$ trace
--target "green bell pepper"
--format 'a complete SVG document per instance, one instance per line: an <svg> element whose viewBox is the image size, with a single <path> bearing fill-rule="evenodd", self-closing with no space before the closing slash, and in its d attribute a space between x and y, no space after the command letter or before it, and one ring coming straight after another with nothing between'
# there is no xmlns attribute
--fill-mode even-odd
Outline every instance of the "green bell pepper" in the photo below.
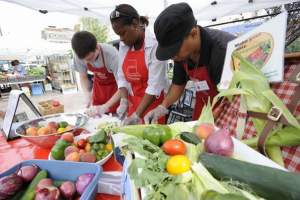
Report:
<svg viewBox="0 0 300 200"><path fill-rule="evenodd" d="M146 127L143 132L143 139L146 139L152 143L158 146L162 145L163 144L167 141L172 139L171 129L168 126L164 125L158 125L155 127Z"/></svg>
<svg viewBox="0 0 300 200"><path fill-rule="evenodd" d="M72 145L71 143L67 142L63 139L59 139L59 141L58 139L53 147L52 146L51 153L53 158L57 160L63 160L65 159L64 152L67 147Z"/></svg>
<svg viewBox="0 0 300 200"><path fill-rule="evenodd" d="M102 129L102 130L94 135L88 139L88 143L92 144L96 143L100 143L107 144L109 140L106 132Z"/></svg>

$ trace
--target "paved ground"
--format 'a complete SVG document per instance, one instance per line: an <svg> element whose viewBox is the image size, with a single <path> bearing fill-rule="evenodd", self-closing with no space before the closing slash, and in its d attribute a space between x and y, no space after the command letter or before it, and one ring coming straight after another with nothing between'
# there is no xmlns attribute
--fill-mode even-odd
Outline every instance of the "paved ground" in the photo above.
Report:
<svg viewBox="0 0 300 200"><path fill-rule="evenodd" d="M80 110L84 109L84 105L83 94L82 92L73 93L69 94L64 94L58 91L46 91L46 93L42 95L30 96L29 98L37 108L38 101L39 102L44 101L52 99L58 100L63 106L64 104L64 111L67 113L71 113L77 111L75 110ZM29 119L32 118L36 117L35 115L30 109L25 102L21 99L18 106L16 113L26 112L27 115ZM6 111L7 107L8 101L5 99L0 98L0 110ZM1 120L0 118L0 126L2 126L3 122L2 118Z"/></svg>

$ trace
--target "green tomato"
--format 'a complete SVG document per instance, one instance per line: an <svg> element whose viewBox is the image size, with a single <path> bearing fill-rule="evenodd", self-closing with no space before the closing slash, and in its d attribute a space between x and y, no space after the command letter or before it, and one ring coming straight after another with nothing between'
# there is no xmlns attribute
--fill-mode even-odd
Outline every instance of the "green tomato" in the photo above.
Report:
<svg viewBox="0 0 300 200"><path fill-rule="evenodd" d="M99 151L100 149L99 145L96 143L92 145L92 149L96 151Z"/></svg>
<svg viewBox="0 0 300 200"><path fill-rule="evenodd" d="M96 152L93 148L91 151L91 153L96 156L97 156L97 150Z"/></svg>
<svg viewBox="0 0 300 200"><path fill-rule="evenodd" d="M105 144L101 143L99 143L100 150L101 149L106 149Z"/></svg>

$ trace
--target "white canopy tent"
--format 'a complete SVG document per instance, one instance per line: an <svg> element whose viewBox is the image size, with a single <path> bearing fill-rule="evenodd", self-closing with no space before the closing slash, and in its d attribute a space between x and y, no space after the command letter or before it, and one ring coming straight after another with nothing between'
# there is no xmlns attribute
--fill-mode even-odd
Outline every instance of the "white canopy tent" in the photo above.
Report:
<svg viewBox="0 0 300 200"><path fill-rule="evenodd" d="M37 0L0 0L7 2L17 4L37 11L42 13L53 12L59 12L94 18L101 19L109 19L109 15L116 5L126 3L134 6L138 11L140 15L145 15L149 17L149 21L153 23L161 11L169 5L176 3L182 2L182 0L109 0L111 1L103 0L49 0L45 1ZM262 9L294 2L297 2L294 0L185 0L192 8L197 21L217 19L226 16L248 12Z"/></svg>
<svg viewBox="0 0 300 200"><path fill-rule="evenodd" d="M137 9L140 15L148 16L150 23L154 23L156 17L160 14L163 9L172 4L182 2L179 0L130 0L78 0L48 0L44 1L38 0L0 0L6 2L20 5L38 12L45 13L54 12L58 12L100 19L109 19L110 12L114 10L115 6L124 3L132 5ZM217 19L226 16L253 11L274 6L281 5L297 1L293 0L214 0L185 0L192 8L197 21ZM71 49L71 43L52 43L42 39L32 38L21 38L10 36L0 37L0 60L20 59L22 56L25 59L34 55L41 55L62 54Z"/></svg>

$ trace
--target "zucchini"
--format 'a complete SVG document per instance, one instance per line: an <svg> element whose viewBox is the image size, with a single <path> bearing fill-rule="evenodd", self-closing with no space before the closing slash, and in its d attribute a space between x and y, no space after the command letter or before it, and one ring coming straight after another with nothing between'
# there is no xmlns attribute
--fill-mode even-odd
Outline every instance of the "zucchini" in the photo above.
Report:
<svg viewBox="0 0 300 200"><path fill-rule="evenodd" d="M22 200L33 200L35 196L35 188L38 182L43 179L47 178L47 171L45 170L41 170L34 178L29 185L26 190L21 199Z"/></svg>
<svg viewBox="0 0 300 200"><path fill-rule="evenodd" d="M269 167L254 164L234 159L213 154L209 153L201 153L199 157L199 161L203 164L213 177L219 180L224 180L228 179L249 185L251 188L257 195L266 199L275 200L300 200L300 192L299 188L300 182L300 175L295 173L285 171Z"/></svg>
<svg viewBox="0 0 300 200"><path fill-rule="evenodd" d="M202 142L197 138L198 137L194 134L189 132L183 132L180 134L180 138L184 141L188 143L195 144L193 145L197 145Z"/></svg>

